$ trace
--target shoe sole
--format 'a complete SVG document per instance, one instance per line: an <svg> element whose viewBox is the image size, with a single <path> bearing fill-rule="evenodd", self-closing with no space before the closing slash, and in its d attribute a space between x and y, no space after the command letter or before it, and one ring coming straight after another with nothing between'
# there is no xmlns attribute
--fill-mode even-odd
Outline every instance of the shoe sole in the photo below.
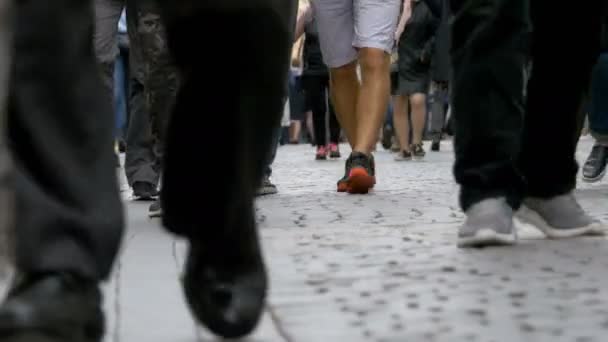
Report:
<svg viewBox="0 0 608 342"><path fill-rule="evenodd" d="M318 154L315 158L315 160L327 160L327 156L318 156Z"/></svg>
<svg viewBox="0 0 608 342"><path fill-rule="evenodd" d="M336 153L334 154L330 154L330 158L333 159L337 159L341 158L341 154L340 153Z"/></svg>
<svg viewBox="0 0 608 342"><path fill-rule="evenodd" d="M355 168L350 171L348 186L348 193L353 194L368 194L369 190L373 188L375 184L375 177L369 175L365 169L361 168Z"/></svg>
<svg viewBox="0 0 608 342"><path fill-rule="evenodd" d="M583 181L587 183L593 183L601 181L604 177L607 171L607 169L604 169L599 175L593 178L589 178L584 176L582 178Z"/></svg>
<svg viewBox="0 0 608 342"><path fill-rule="evenodd" d="M516 229L514 225L513 233L509 234L505 234L499 233L491 229L481 229L476 232L474 236L464 238L459 236L457 244L458 248L480 247L503 246L509 246L513 245L517 243L517 238Z"/></svg>
<svg viewBox="0 0 608 342"><path fill-rule="evenodd" d="M154 211L152 212L153 211L149 212L149 217L152 218L158 218L162 217L162 211Z"/></svg>
<svg viewBox="0 0 608 342"><path fill-rule="evenodd" d="M605 235L605 227L600 223L594 223L585 227L566 229L557 229L546 222L538 213L524 205L523 204L519 211L517 212L516 217L523 222L531 225L539 230L549 238L554 239L560 239L577 237L582 236L598 236Z"/></svg>
<svg viewBox="0 0 608 342"><path fill-rule="evenodd" d="M404 161L412 161L412 157L406 158L395 157L394 160L395 161L399 162Z"/></svg>

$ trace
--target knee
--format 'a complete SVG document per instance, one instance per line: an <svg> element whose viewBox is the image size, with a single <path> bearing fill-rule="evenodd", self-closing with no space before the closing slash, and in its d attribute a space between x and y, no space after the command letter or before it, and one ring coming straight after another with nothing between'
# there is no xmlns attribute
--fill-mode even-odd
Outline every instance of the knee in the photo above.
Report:
<svg viewBox="0 0 608 342"><path fill-rule="evenodd" d="M417 108L419 108L425 105L426 103L426 98L424 95L420 94L416 94L416 95L411 96L410 101L411 106Z"/></svg>
<svg viewBox="0 0 608 342"><path fill-rule="evenodd" d="M390 63L390 59L388 54L384 51L379 49L371 48L362 48L360 51L359 63L363 72L383 72L389 69Z"/></svg>

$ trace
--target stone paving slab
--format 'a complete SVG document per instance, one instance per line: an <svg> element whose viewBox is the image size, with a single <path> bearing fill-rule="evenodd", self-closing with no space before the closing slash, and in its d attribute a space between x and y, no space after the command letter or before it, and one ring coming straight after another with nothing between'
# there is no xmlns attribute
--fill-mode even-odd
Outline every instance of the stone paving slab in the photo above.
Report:
<svg viewBox="0 0 608 342"><path fill-rule="evenodd" d="M341 161L315 162L313 149L308 146L286 146L281 148L275 166L274 180L282 192L259 200L257 214L272 284L266 314L260 327L248 341L259 342L458 341L508 342L517 341L604 341L608 331L608 244L605 238L588 238L560 241L546 240L529 226L523 227L521 244L512 248L492 248L476 250L460 250L455 247L455 232L463 217L457 206L457 188L452 181L451 170L453 159L449 142L441 153L430 153L424 162L393 162L390 154L383 151L377 153L379 183L375 191L368 196L352 196L334 193L335 182L340 176L343 166ZM105 286L109 331L106 342L159 341L195 342L216 340L192 322L182 298L179 280L185 245L164 233L156 222L146 218L146 204L128 202L129 225L121 255L110 283ZM593 185L581 183L577 195L591 213L608 221L606 202L608 186L603 182ZM583 160L591 147L590 139L584 138L579 149L579 159ZM0 288L7 283L0 280Z"/></svg>

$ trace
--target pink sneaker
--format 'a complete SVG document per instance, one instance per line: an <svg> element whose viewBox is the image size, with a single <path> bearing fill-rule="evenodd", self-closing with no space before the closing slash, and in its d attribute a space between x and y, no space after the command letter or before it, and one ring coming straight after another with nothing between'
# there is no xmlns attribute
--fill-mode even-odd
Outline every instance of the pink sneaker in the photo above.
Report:
<svg viewBox="0 0 608 342"><path fill-rule="evenodd" d="M341 154L338 145L334 143L330 143L328 148L329 150L329 157L333 159L341 158Z"/></svg>
<svg viewBox="0 0 608 342"><path fill-rule="evenodd" d="M328 151L326 147L324 146L318 146L317 149L316 156L316 160L325 160L327 159Z"/></svg>

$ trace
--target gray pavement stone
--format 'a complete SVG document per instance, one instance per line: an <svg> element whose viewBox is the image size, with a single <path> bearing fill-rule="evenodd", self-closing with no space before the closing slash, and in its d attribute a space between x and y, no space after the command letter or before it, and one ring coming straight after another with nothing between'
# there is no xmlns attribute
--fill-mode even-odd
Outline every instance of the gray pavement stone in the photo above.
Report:
<svg viewBox="0 0 608 342"><path fill-rule="evenodd" d="M536 341L604 341L608 330L608 245L605 238L585 238L561 241L546 240L530 227L524 227L520 244L514 247L462 250L455 248L456 230L463 217L457 205L457 189L450 176L453 159L450 143L446 143L441 153L430 153L424 162L394 162L390 154L381 150L377 153L378 183L376 190L367 196L353 196L335 193L335 183L343 171L343 161L316 162L312 148L305 146L284 146L279 151L273 179L281 191L278 195L259 199L257 212L271 283L267 312L260 327L248 341L260 342L407 341L489 342ZM109 333L105 342L129 341L216 341L191 320L182 297L179 280L186 244L167 235L146 216L147 204L127 202L129 225L124 244L111 281L105 286ZM605 181L598 184L581 184L577 194L584 206L594 215L608 222L606 202L608 187ZM590 138L583 138L578 155L582 162L591 147Z"/></svg>

